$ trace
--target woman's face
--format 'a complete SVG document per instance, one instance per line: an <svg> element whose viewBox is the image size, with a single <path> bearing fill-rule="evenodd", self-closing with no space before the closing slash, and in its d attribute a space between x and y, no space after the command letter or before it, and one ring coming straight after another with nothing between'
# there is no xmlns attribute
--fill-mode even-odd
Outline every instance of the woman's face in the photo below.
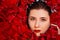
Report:
<svg viewBox="0 0 60 40"><path fill-rule="evenodd" d="M45 33L49 27L50 25L50 19L48 11L47 11L43 9L33 9L29 11L31 12L30 13L28 19L29 26L31 29L36 35L36 36L40 36L40 34Z"/></svg>

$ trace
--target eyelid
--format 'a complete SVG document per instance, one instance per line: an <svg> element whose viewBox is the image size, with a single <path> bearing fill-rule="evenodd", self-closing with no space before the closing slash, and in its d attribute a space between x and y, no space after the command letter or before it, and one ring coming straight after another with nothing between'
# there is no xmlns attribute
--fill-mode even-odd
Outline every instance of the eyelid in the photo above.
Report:
<svg viewBox="0 0 60 40"><path fill-rule="evenodd" d="M35 17L30 17L30 20L35 20Z"/></svg>
<svg viewBox="0 0 60 40"><path fill-rule="evenodd" d="M42 21L46 21L46 18L44 17L41 18Z"/></svg>
<svg viewBox="0 0 60 40"><path fill-rule="evenodd" d="M45 19L41 19L45 21L47 20Z"/></svg>

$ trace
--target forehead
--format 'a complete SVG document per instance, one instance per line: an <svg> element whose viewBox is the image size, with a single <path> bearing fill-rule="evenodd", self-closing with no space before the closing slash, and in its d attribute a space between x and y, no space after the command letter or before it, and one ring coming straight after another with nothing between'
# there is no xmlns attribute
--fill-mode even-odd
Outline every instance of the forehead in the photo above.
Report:
<svg viewBox="0 0 60 40"><path fill-rule="evenodd" d="M30 15L28 16L40 17L49 17L49 15L48 11L47 11L43 9L34 9L30 10Z"/></svg>

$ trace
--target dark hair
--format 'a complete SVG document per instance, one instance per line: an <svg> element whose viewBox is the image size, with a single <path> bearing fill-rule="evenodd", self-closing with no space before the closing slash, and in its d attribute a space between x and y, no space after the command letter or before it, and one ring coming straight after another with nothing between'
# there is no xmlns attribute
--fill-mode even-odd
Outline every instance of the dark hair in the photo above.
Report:
<svg viewBox="0 0 60 40"><path fill-rule="evenodd" d="M49 12L49 15L51 15L51 9L46 3L41 1L39 1L35 2L37 1L33 2L32 4L28 5L27 12L27 17L29 15L30 11L30 10L35 9L44 9Z"/></svg>
<svg viewBox="0 0 60 40"><path fill-rule="evenodd" d="M36 1L32 3L33 4L28 5L27 12L27 17L29 16L30 10L35 9L43 9L47 11L48 11L49 15L51 15L51 8L44 2L40 1ZM27 25L28 23L28 18L27 19ZM28 26L29 26L29 25L28 24Z"/></svg>

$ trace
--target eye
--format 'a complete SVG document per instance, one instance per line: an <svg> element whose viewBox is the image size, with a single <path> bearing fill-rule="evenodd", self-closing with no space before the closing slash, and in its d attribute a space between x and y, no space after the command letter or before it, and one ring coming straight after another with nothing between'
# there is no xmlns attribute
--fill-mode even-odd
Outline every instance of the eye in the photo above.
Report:
<svg viewBox="0 0 60 40"><path fill-rule="evenodd" d="M41 21L46 21L46 19L41 19Z"/></svg>
<svg viewBox="0 0 60 40"><path fill-rule="evenodd" d="M32 20L32 21L36 19L33 17L31 17L30 20Z"/></svg>

